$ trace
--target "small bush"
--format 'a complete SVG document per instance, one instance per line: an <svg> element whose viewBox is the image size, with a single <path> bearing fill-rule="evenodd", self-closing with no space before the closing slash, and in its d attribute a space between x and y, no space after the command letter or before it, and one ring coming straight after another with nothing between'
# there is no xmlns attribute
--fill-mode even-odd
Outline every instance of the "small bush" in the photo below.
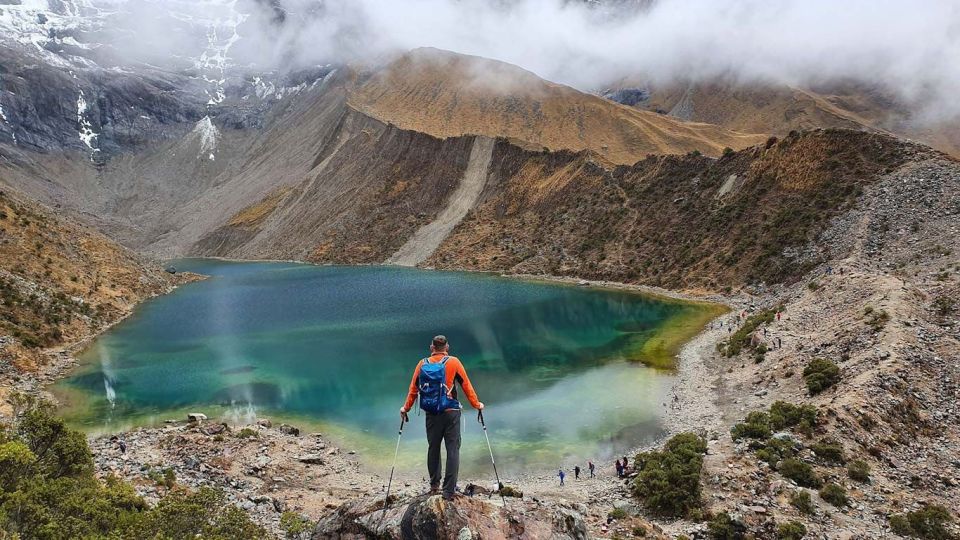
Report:
<svg viewBox="0 0 960 540"><path fill-rule="evenodd" d="M647 531L644 527L640 526L635 526L632 530L632 534L636 537L646 537L647 535Z"/></svg>
<svg viewBox="0 0 960 540"><path fill-rule="evenodd" d="M840 381L840 369L836 364L826 359L820 358L814 358L807 366L804 370L803 374L806 384L811 395L816 395L831 387Z"/></svg>
<svg viewBox="0 0 960 540"><path fill-rule="evenodd" d="M956 302L951 298L947 296L940 296L933 302L932 306L936 314L942 317L945 317L950 315L956 311Z"/></svg>
<svg viewBox="0 0 960 540"><path fill-rule="evenodd" d="M778 471L785 477L792 480L798 485L803 487L818 488L823 484L810 465L795 458L789 458L783 460L778 467Z"/></svg>
<svg viewBox="0 0 960 540"><path fill-rule="evenodd" d="M706 445L703 439L692 433L681 433L671 438L661 451L644 452L636 456L635 461L639 472L632 487L633 492L648 508L663 515L676 516L686 515L690 510L699 507L701 494L700 477Z"/></svg>
<svg viewBox="0 0 960 540"><path fill-rule="evenodd" d="M761 325L769 323L774 320L777 309L764 310L747 318L743 325L738 329L724 342L722 342L720 347L725 356L730 357L736 356L745 348L749 347L751 343L751 339L754 333Z"/></svg>
<svg viewBox="0 0 960 540"><path fill-rule="evenodd" d="M809 515L813 514L815 509L811 498L809 494L806 490L799 490L791 495L790 504L803 514Z"/></svg>
<svg viewBox="0 0 960 540"><path fill-rule="evenodd" d="M716 515L708 524L708 530L711 538L715 540L741 540L745 538L745 534L747 530L746 526L741 522L732 518L725 512Z"/></svg>
<svg viewBox="0 0 960 540"><path fill-rule="evenodd" d="M788 458L792 458L796 456L796 448L793 440L786 438L771 437L761 444L758 444L755 451L757 458L768 463L772 467L776 467L780 461Z"/></svg>
<svg viewBox="0 0 960 540"><path fill-rule="evenodd" d="M845 490L842 486L834 483L829 483L822 488L819 492L820 497L825 501L837 507L841 508L847 505L849 500Z"/></svg>
<svg viewBox="0 0 960 540"><path fill-rule="evenodd" d="M735 154L735 151L731 148L726 146L723 150L722 156L725 157L729 157Z"/></svg>
<svg viewBox="0 0 960 540"><path fill-rule="evenodd" d="M874 332L878 332L883 329L883 328L890 318L889 314L886 311L874 309L871 305L864 308L864 321Z"/></svg>
<svg viewBox="0 0 960 540"><path fill-rule="evenodd" d="M770 408L769 417L771 430L780 430L798 426L802 432L809 433L817 422L817 408L811 405L802 405L798 406L784 401L776 401Z"/></svg>
<svg viewBox="0 0 960 540"><path fill-rule="evenodd" d="M255 438L259 437L259 433L254 429L246 427L237 432L237 438Z"/></svg>
<svg viewBox="0 0 960 540"><path fill-rule="evenodd" d="M628 517L627 511L622 508L615 508L609 512L608 515L610 517L617 520L621 520Z"/></svg>
<svg viewBox="0 0 960 540"><path fill-rule="evenodd" d="M820 460L830 463L839 464L844 464L846 460L843 448L839 443L833 440L824 439L810 446L813 451Z"/></svg>
<svg viewBox="0 0 960 540"><path fill-rule="evenodd" d="M288 511L282 513L280 520L280 526L288 539L298 539L309 538L313 528L313 523L299 513Z"/></svg>
<svg viewBox="0 0 960 540"><path fill-rule="evenodd" d="M899 535L924 539L939 540L948 540L955 537L948 531L948 525L954 520L945 507L938 505L927 505L921 509L903 514L890 516L889 521L894 532Z"/></svg>
<svg viewBox="0 0 960 540"><path fill-rule="evenodd" d="M857 460L848 464L847 470L849 478L860 482L867 483L871 480L869 476L871 471L869 466L865 461Z"/></svg>
<svg viewBox="0 0 960 540"><path fill-rule="evenodd" d="M739 423L733 426L731 433L733 439L737 440L746 438L753 439L765 439L771 435L770 421L767 413L760 411L755 411L748 414L743 423Z"/></svg>
<svg viewBox="0 0 960 540"><path fill-rule="evenodd" d="M780 525L779 524L777 531L777 536L778 540L801 540L807 533L806 527L802 523L795 521L791 521Z"/></svg>

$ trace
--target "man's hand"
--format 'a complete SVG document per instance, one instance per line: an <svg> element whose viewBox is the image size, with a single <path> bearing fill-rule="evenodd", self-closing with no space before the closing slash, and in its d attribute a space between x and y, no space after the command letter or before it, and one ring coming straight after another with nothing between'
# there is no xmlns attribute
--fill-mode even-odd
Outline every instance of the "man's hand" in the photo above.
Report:
<svg viewBox="0 0 960 540"><path fill-rule="evenodd" d="M405 422L409 422L408 411L405 407L401 407L400 410L400 415L403 421Z"/></svg>
<svg viewBox="0 0 960 540"><path fill-rule="evenodd" d="M482 411L484 409L484 405L481 401L480 403L479 401L477 409L478 411Z"/></svg>

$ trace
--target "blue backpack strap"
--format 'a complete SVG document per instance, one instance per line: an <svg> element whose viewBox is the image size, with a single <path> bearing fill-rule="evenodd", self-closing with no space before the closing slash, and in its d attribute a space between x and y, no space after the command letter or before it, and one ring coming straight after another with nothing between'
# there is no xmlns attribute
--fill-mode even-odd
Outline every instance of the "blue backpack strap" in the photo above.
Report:
<svg viewBox="0 0 960 540"><path fill-rule="evenodd" d="M446 361L451 357L447 355L448 356L444 356L440 361L441 364L445 365Z"/></svg>

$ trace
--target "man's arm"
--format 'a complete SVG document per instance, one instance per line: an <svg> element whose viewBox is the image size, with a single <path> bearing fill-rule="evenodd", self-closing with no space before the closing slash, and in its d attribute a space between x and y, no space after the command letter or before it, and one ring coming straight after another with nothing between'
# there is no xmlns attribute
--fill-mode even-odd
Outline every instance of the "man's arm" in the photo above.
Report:
<svg viewBox="0 0 960 540"><path fill-rule="evenodd" d="M456 367L456 374L455 379L459 377L461 386L472 407L478 410L482 410L484 406L478 397L461 362L457 358Z"/></svg>
<svg viewBox="0 0 960 540"><path fill-rule="evenodd" d="M406 401L401 410L402 414L408 412L412 407L415 401L419 391L418 386L418 379L421 367L423 361L421 360L416 367L410 384Z"/></svg>

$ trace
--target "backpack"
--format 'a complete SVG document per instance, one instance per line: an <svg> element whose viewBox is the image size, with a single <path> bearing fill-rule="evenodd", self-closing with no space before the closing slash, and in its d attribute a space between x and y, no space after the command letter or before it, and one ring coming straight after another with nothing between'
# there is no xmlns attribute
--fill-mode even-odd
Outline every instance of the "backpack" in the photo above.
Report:
<svg viewBox="0 0 960 540"><path fill-rule="evenodd" d="M429 362L429 358L422 360L418 381L420 408L427 412L434 414L440 413L448 409L459 409L460 405L458 401L449 397L450 390L446 385L446 363L450 356L444 356L439 362L433 363Z"/></svg>

